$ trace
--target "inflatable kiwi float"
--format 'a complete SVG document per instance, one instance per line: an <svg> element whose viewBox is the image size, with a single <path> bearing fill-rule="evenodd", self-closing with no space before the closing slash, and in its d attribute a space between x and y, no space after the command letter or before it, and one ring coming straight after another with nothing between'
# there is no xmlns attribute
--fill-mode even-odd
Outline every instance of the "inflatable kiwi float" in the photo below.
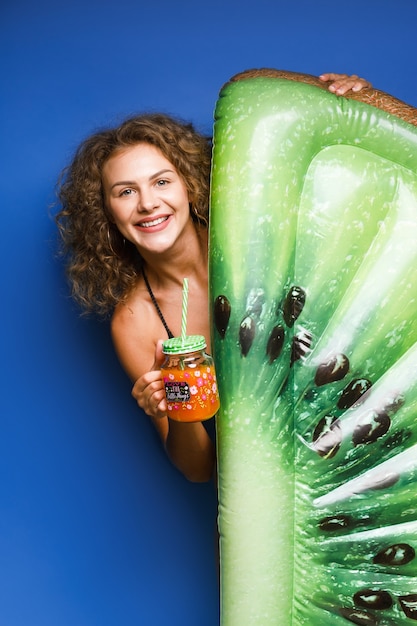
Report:
<svg viewBox="0 0 417 626"><path fill-rule="evenodd" d="M344 98L328 93L314 77L273 70L254 70L236 76L222 88L215 112L210 233L210 293L214 355L222 404L218 417L219 511L222 626L346 626L350 624L390 626L417 623L417 127L417 110L373 88Z"/></svg>

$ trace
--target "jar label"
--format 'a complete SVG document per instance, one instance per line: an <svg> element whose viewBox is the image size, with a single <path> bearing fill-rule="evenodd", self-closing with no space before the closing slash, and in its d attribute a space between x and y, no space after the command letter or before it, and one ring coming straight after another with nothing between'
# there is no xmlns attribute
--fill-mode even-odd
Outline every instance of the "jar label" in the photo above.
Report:
<svg viewBox="0 0 417 626"><path fill-rule="evenodd" d="M165 380L165 389L166 397L168 402L176 402L174 401L182 402L186 402L190 400L191 395L189 386L187 382L175 381Z"/></svg>

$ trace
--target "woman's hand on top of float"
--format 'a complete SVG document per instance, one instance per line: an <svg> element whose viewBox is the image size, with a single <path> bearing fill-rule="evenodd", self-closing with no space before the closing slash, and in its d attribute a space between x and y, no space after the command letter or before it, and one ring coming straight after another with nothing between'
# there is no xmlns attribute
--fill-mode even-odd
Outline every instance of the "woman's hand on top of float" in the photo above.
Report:
<svg viewBox="0 0 417 626"><path fill-rule="evenodd" d="M329 83L328 90L337 95L343 95L350 91L354 92L358 92L366 88L371 88L372 84L367 80L356 75L352 75L333 73L324 73L318 77L323 82Z"/></svg>

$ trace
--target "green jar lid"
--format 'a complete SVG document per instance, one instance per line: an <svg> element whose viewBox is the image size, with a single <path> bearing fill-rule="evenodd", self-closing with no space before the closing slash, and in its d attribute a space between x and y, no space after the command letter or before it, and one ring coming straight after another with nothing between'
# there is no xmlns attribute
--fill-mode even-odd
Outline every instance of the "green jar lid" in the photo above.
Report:
<svg viewBox="0 0 417 626"><path fill-rule="evenodd" d="M163 342L163 352L166 354L176 355L203 350L207 346L204 336L200 335L191 335L184 338L178 337L171 338Z"/></svg>

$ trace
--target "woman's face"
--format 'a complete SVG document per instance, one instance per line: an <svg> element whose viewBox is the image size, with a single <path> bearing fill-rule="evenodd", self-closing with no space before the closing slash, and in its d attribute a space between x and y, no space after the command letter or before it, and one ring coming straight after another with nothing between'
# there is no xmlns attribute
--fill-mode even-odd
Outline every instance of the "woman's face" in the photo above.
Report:
<svg viewBox="0 0 417 626"><path fill-rule="evenodd" d="M140 252L145 251L159 253L169 250L192 223L190 214L188 193L184 182L174 167L156 146L145 143L140 143L120 150L109 158L103 166L102 179L106 205L111 218L123 236L137 247Z"/></svg>

